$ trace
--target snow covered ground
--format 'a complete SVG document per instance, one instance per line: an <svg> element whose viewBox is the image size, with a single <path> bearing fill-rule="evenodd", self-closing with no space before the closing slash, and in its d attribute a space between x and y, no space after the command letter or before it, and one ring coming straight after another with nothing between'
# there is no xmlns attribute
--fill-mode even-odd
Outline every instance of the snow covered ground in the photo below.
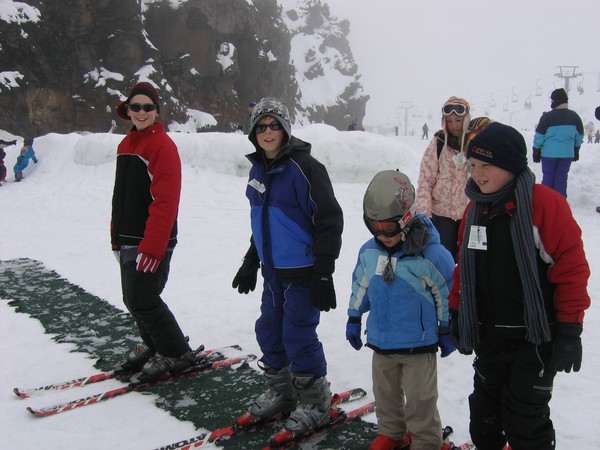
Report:
<svg viewBox="0 0 600 450"><path fill-rule="evenodd" d="M173 258L171 274L164 296L194 346L202 343L209 347L240 343L249 351L259 353L253 334L254 322L259 312L259 289L244 297L231 288L231 281L246 250L249 236L249 208L244 193L249 162L243 157L253 149L242 134L173 134L183 161L183 189L179 220L179 243ZM107 134L52 134L36 138L34 146L40 164L28 166L22 183L6 182L0 189L0 260L27 258L38 260L71 282L122 309L118 268L111 251L108 232L116 147L122 136ZM38 322L14 311L3 298L0 305L0 448L103 449L152 449L195 434L195 426L179 421L154 406L154 395L136 393L42 420L29 415L24 407L47 405L100 392L100 385L21 401L11 393L13 387L31 387L94 373L93 360L80 353L70 353L71 345L55 343ZM367 184L377 171L398 168L417 183L418 165L427 142L414 137L386 137L364 132L339 132L325 125L312 125L292 132L313 144L313 154L327 166L345 216L343 246L334 277L338 299L338 309L323 314L319 332L325 347L333 389L363 385L371 393L370 350L354 351L345 340L346 311L356 253L369 234L362 221L361 201ZM598 409L600 394L597 388L597 375L600 371L600 316L595 306L587 312L583 335L584 359L581 372L557 375L551 411L558 437L557 448L590 450L599 447ZM569 201L584 235L587 256L593 272L588 289L593 300L600 291L598 277L594 275L600 268L599 214L594 209L600 202L600 144L583 144L580 161L571 167ZM468 439L468 397L472 383L471 358L455 353L439 362L440 410L444 423L454 426L456 443ZM6 164L11 178L18 147L7 148ZM13 136L0 130L0 139L13 140ZM540 165L532 166L540 180ZM532 141L531 132L524 134L529 145ZM118 383L104 382L102 388ZM376 420L373 413L366 420Z"/></svg>

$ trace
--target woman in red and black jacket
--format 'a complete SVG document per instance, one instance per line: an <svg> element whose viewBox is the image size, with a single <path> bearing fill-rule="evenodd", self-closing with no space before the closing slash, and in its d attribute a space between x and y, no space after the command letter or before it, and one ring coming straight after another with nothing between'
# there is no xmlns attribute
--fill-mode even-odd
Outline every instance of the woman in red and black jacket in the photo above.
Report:
<svg viewBox="0 0 600 450"><path fill-rule="evenodd" d="M118 147L114 190L112 204L111 233L111 243L120 263L123 297L125 305L136 321L143 342L142 346L132 351L122 366L129 369L142 369L137 381L160 378L168 372L172 373L187 368L195 360L184 335L171 311L160 296L167 282L172 253L177 241L177 218L181 186L181 163L176 145L166 133L162 124L155 121L159 114L159 94L150 83L138 83L132 90L128 98L117 107L117 113L121 118L132 121L134 126Z"/></svg>

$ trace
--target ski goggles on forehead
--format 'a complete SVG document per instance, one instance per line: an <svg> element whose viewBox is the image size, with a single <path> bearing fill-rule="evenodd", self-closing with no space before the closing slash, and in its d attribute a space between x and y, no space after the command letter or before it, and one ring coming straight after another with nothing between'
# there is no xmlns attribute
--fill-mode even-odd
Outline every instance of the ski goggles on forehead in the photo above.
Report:
<svg viewBox="0 0 600 450"><path fill-rule="evenodd" d="M275 121L269 124L260 124L256 125L255 130L256 134L261 134L263 133L269 128L274 131L278 131L283 129L283 126L277 121Z"/></svg>
<svg viewBox="0 0 600 450"><path fill-rule="evenodd" d="M447 116L448 115L455 114L459 116L464 116L467 112L467 108L465 105L459 104L446 104L442 109L443 114Z"/></svg>
<svg viewBox="0 0 600 450"><path fill-rule="evenodd" d="M129 104L128 107L131 111L136 112L136 113L141 111L142 110L146 112L150 112L156 110L157 106L154 104Z"/></svg>

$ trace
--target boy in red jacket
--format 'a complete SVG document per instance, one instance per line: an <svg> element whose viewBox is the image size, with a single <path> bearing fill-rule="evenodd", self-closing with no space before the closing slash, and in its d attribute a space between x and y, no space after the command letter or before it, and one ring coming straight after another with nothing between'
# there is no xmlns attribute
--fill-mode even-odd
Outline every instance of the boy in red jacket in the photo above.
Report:
<svg viewBox="0 0 600 450"><path fill-rule="evenodd" d="M136 321L143 344L129 354L121 368L142 371L132 377L132 381L146 382L183 370L195 363L196 359L175 317L160 296L168 280L171 259L177 240L177 219L181 186L181 164L177 147L158 120L160 111L159 94L152 84L143 81L133 87L127 99L119 104L116 110L118 117L132 122L132 128L118 146L111 221L111 245L120 264L123 299L125 305Z"/></svg>
<svg viewBox="0 0 600 450"><path fill-rule="evenodd" d="M470 200L459 229L459 257L449 301L451 312L451 325L460 353L475 354L474 392L469 396L470 412L470 432L473 442L479 450L499 450L508 442L513 450L551 450L555 448L555 434L549 409L554 377L558 371L579 371L582 357L581 335L584 312L591 303L586 289L590 271L585 255L580 230L564 197L552 189L535 183L535 177L527 166L527 147L521 134L513 128L499 123L491 123L469 143L467 151L471 173L465 191Z"/></svg>

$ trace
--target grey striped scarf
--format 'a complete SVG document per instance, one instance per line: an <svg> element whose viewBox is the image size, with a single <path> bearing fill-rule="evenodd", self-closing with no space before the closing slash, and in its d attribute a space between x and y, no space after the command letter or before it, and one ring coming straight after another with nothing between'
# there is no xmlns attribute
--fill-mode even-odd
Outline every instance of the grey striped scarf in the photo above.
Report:
<svg viewBox="0 0 600 450"><path fill-rule="evenodd" d="M472 225L476 225L486 206L502 199L514 188L516 203L516 210L512 216L510 228L516 259L523 287L524 309L524 319L527 330L527 341L537 344L551 340L551 332L546 313L537 270L536 251L533 235L532 202L533 186L535 182L535 175L527 168L517 175L515 184L510 183L499 191L492 194L483 194L472 178L468 180L464 193L474 202L465 218L465 235L461 251L460 262L461 272L460 276L461 298L459 313L460 349L469 353L479 341L479 334L476 299L476 250L468 249L468 236Z"/></svg>

